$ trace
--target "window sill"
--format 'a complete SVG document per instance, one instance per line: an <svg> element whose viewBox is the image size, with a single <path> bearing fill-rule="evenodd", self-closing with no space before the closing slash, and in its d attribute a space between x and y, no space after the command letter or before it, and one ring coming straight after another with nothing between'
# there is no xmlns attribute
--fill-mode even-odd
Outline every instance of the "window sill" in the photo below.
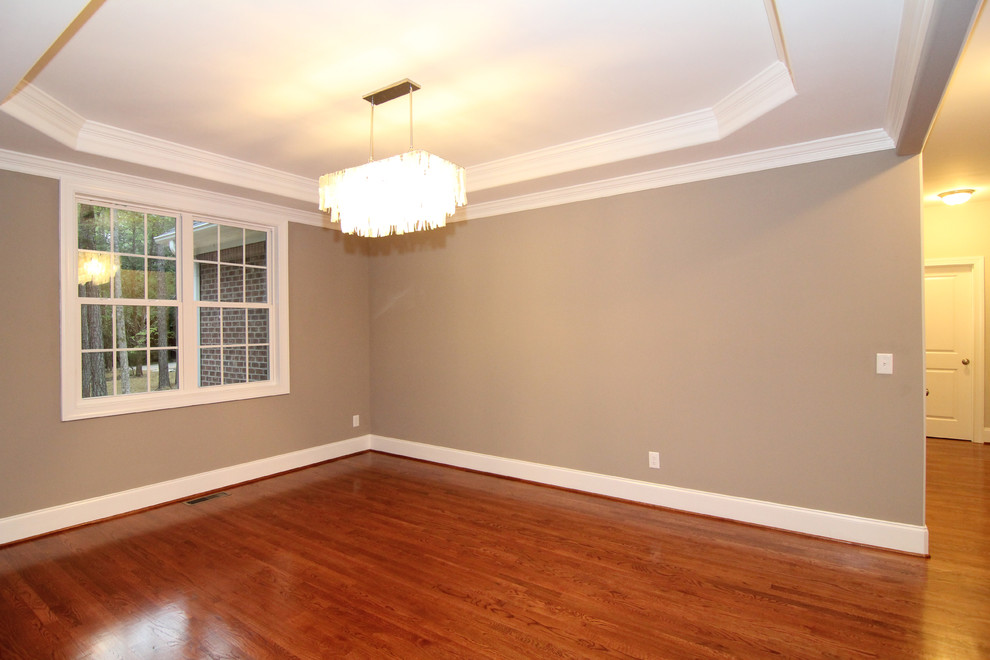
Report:
<svg viewBox="0 0 990 660"><path fill-rule="evenodd" d="M288 384L265 382L263 383L241 384L203 388L190 392L170 391L135 394L113 397L103 397L82 400L74 405L70 404L63 406L61 421L69 421L177 408L290 394Z"/></svg>

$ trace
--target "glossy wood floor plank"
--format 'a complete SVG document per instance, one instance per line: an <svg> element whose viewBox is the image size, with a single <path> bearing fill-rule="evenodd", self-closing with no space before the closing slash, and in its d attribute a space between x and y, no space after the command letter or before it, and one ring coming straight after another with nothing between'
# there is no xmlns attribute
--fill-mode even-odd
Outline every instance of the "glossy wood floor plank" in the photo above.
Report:
<svg viewBox="0 0 990 660"><path fill-rule="evenodd" d="M990 447L943 440L929 440L928 511L932 558L926 559L613 501L376 454L360 455L229 490L230 495L193 506L171 505L0 549L0 658L538 658L766 658L990 658Z"/></svg>

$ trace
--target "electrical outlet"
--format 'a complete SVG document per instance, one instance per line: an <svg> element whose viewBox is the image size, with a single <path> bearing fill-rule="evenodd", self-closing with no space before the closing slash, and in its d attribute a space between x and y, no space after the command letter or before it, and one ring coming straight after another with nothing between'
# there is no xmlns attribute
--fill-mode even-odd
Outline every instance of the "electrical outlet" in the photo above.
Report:
<svg viewBox="0 0 990 660"><path fill-rule="evenodd" d="M649 467L655 469L659 469L660 465L659 452L650 451L652 452L648 452L649 460Z"/></svg>
<svg viewBox="0 0 990 660"><path fill-rule="evenodd" d="M352 421L353 425L353 427L358 427L360 424L360 416L358 415L353 415Z"/></svg>

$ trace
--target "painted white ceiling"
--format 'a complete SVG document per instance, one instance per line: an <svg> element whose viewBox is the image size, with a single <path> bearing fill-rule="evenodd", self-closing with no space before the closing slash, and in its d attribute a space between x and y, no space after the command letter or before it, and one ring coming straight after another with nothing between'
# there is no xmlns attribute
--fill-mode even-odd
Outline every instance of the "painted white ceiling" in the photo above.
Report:
<svg viewBox="0 0 990 660"><path fill-rule="evenodd" d="M415 145L468 167L469 217L894 146L917 65L931 0L624 0L612 3L565 0L478 0L473 2L377 0L346 4L315 0L49 0L11 0L0 6L0 98L0 150L132 173L314 210L319 175L365 162L369 155L369 105L361 96L407 76L423 87L413 95ZM385 157L408 148L409 107L406 97L375 108L375 157Z"/></svg>

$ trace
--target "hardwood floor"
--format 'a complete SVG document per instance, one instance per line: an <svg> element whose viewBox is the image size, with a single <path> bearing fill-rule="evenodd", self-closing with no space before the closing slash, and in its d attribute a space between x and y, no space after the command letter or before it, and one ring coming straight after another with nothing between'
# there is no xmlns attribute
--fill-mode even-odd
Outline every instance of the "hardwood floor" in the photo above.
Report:
<svg viewBox="0 0 990 660"><path fill-rule="evenodd" d="M532 658L603 657L668 658L857 657L990 658L990 446L929 439L928 510L932 558L925 559L556 490L373 453L364 454L229 490L230 495L191 506L175 504L0 549L0 658L381 658Z"/></svg>

